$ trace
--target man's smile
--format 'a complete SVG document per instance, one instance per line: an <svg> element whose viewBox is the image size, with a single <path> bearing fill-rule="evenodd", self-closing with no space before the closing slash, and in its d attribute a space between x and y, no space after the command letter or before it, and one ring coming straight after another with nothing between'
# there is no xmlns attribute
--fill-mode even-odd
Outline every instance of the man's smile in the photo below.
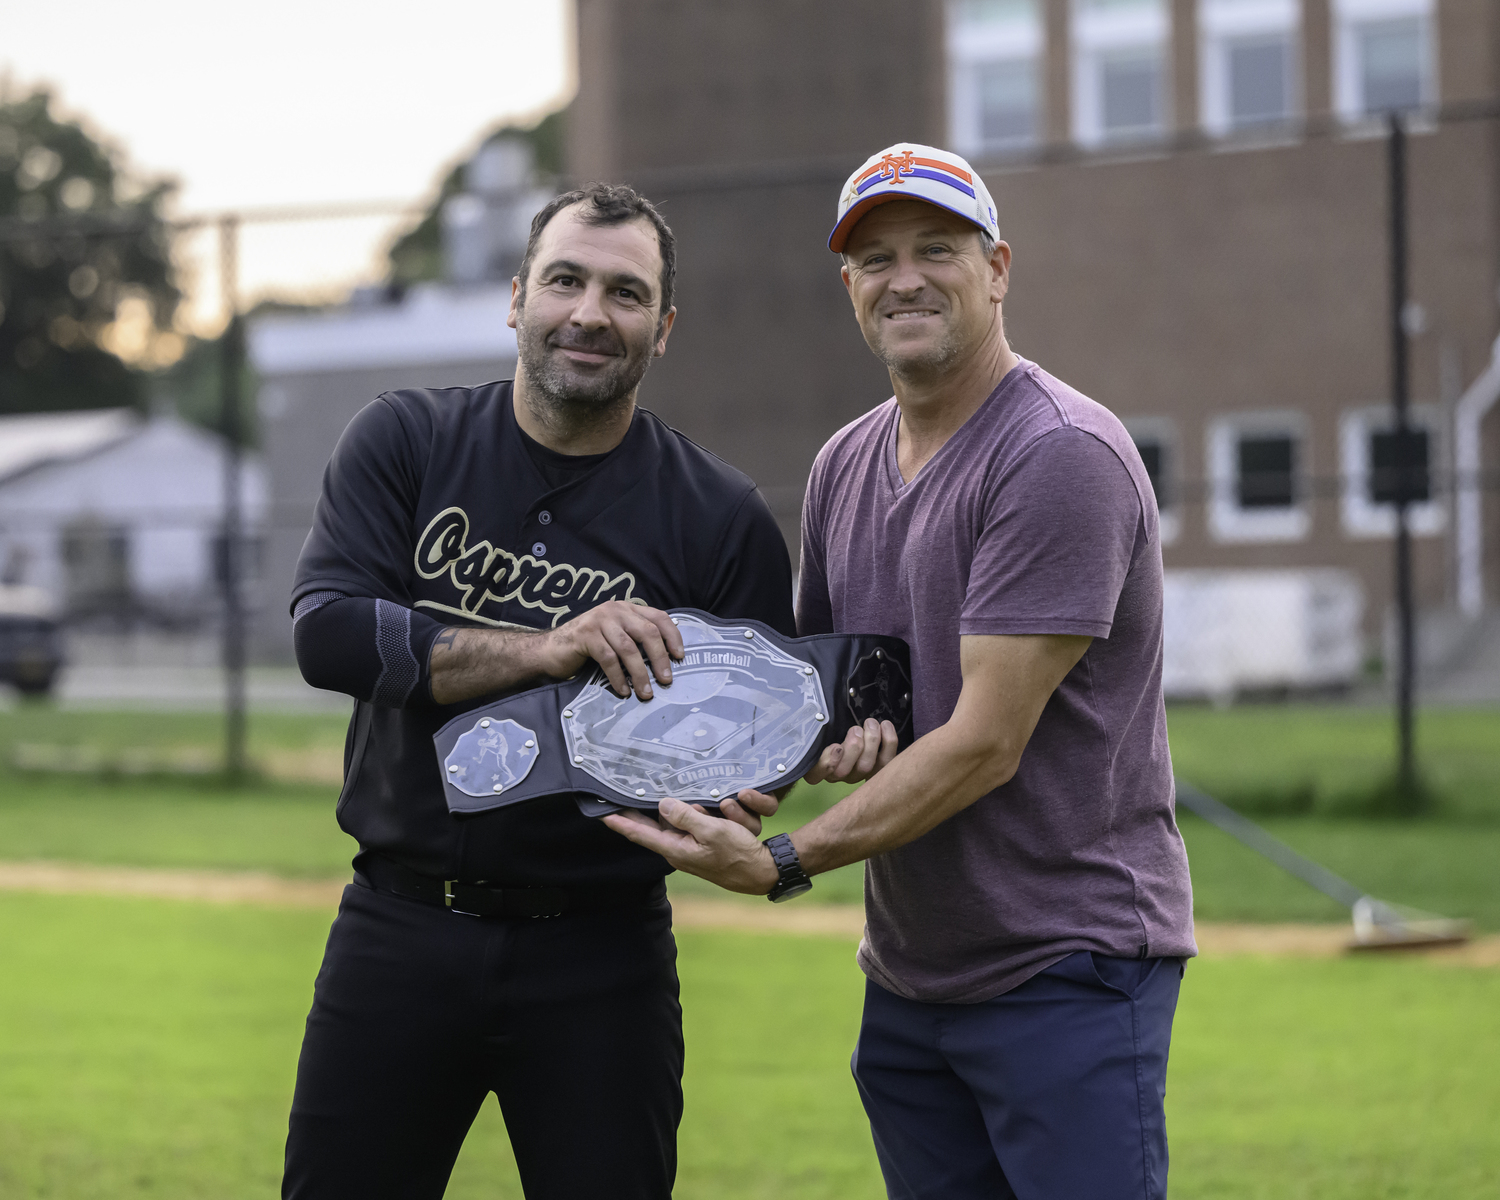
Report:
<svg viewBox="0 0 1500 1200"><path fill-rule="evenodd" d="M576 362L591 364L602 364L619 355L594 351L585 350L573 347L563 346L558 348Z"/></svg>
<svg viewBox="0 0 1500 1200"><path fill-rule="evenodd" d="M616 342L601 338L553 337L549 343L552 350L561 352L572 362L581 366L599 366L623 356L623 348Z"/></svg>
<svg viewBox="0 0 1500 1200"><path fill-rule="evenodd" d="M929 308L921 308L919 309L902 309L884 314L886 320L901 321L939 316L937 310Z"/></svg>

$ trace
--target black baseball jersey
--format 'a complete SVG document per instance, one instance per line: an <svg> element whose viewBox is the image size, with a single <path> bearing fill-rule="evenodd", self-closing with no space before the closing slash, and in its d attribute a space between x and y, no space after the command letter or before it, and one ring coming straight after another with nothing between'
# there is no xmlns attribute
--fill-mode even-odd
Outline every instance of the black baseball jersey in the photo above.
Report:
<svg viewBox="0 0 1500 1200"><path fill-rule="evenodd" d="M443 626L549 629L607 600L635 601L659 608L696 607L719 616L753 618L794 636L790 563L780 531L753 481L639 408L622 443L606 455L569 460L531 442L515 422L510 381L476 387L388 392L361 411L346 429L327 468L313 526L298 564L292 602L332 594L365 599L366 612L410 612L405 628ZM434 704L425 685L418 688L349 688L358 698L346 742L344 787L338 803L339 824L363 846L433 876L508 886L640 883L666 874L665 861L581 814L570 797L542 800L460 820L447 812L431 735L452 717L496 698L488 695L446 707ZM394 663L408 652L403 632L399 646L380 646L380 658ZM346 601L326 614L358 610Z"/></svg>

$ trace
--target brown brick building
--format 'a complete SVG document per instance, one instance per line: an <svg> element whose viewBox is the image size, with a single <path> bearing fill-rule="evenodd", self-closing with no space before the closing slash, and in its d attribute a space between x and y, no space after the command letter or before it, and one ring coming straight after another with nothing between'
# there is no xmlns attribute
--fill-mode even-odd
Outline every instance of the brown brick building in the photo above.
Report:
<svg viewBox="0 0 1500 1200"><path fill-rule="evenodd" d="M1373 633L1390 592L1390 508L1372 499L1368 471L1379 464L1391 388L1386 108L1409 111L1412 399L1435 470L1431 500L1412 509L1421 604L1453 606L1463 577L1473 601L1474 552L1459 552L1451 468L1487 397L1465 393L1486 368L1500 323L1500 121L1482 115L1500 93L1500 7L1491 0L788 0L578 0L579 93L573 109L569 168L576 179L628 179L661 203L680 240L679 319L668 356L647 376L645 403L761 481L794 546L803 485L814 453L831 432L890 393L885 373L864 347L825 243L840 182L866 155L897 139L948 145L984 172L1015 257L1007 320L1013 346L1125 418L1157 472L1171 567L1344 566L1363 579ZM1479 420L1479 462L1491 479L1482 514L1484 595L1500 597L1500 412Z"/></svg>

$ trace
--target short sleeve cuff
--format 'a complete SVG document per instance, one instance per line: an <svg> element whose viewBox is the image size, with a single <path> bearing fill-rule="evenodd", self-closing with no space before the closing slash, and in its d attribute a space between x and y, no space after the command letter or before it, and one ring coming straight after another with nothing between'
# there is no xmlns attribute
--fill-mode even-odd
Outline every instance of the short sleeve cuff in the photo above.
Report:
<svg viewBox="0 0 1500 1200"><path fill-rule="evenodd" d="M1079 635L1107 639L1112 629L1112 621L1072 619L1038 616L1029 618L962 618L959 624L959 636Z"/></svg>
<svg viewBox="0 0 1500 1200"><path fill-rule="evenodd" d="M336 591L347 596L377 598L372 592L369 579L357 579L327 574L321 574L297 582L292 595L289 608L294 611L299 601L304 597L313 593L325 591Z"/></svg>

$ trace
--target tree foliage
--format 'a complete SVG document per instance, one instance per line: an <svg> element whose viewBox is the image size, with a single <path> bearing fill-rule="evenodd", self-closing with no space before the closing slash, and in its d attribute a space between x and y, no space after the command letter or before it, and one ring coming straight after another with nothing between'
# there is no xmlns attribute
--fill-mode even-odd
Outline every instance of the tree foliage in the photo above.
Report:
<svg viewBox="0 0 1500 1200"><path fill-rule="evenodd" d="M444 270L441 218L442 208L448 199L464 190L467 160L452 168L441 182L434 202L417 225L393 244L388 254L390 266L390 283L398 287L442 278ZM543 179L555 179L564 173L566 108L549 114L531 126L523 127L509 124L496 128L486 136L481 144L502 136L520 136L532 145L536 174Z"/></svg>
<svg viewBox="0 0 1500 1200"><path fill-rule="evenodd" d="M19 100L0 99L0 413L143 405L146 388L144 377L107 349L103 341L123 302L135 296L149 306L150 320L157 330L169 330L180 296L170 257L170 231L160 211L174 185L161 179L140 184L128 175L115 152L94 139L79 123L54 118L50 93L40 89Z"/></svg>
<svg viewBox="0 0 1500 1200"><path fill-rule="evenodd" d="M223 349L222 336L213 338L186 337L182 355L174 363L151 373L152 399L166 404L182 419L217 433L225 433L223 417ZM251 363L246 359L242 364L239 392L242 402L238 425L240 443L247 448L258 447L260 433L257 406L251 399L257 395L260 381ZM270 299L258 301L243 317L251 325L260 317L272 314L305 314L320 311L320 307Z"/></svg>

